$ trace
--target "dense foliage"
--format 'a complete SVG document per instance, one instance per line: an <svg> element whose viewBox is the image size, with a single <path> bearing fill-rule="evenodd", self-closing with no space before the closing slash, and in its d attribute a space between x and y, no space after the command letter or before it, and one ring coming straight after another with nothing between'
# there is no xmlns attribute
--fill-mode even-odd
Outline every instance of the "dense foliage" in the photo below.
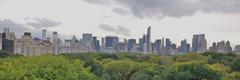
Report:
<svg viewBox="0 0 240 80"><path fill-rule="evenodd" d="M9 54L3 51L0 51L0 80L240 80L240 56L235 55L230 53L229 54L213 53L204 53L200 54L194 53L190 53L182 55L172 56L148 55L144 54L130 53L116 53L112 54L100 53L88 53L72 54L52 55L48 55L32 57L25 57L18 55Z"/></svg>

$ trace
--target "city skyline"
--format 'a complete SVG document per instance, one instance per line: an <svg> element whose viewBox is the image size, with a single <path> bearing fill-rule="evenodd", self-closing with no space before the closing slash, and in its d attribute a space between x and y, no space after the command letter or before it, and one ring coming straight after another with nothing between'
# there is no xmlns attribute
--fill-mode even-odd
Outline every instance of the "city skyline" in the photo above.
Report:
<svg viewBox="0 0 240 80"><path fill-rule="evenodd" d="M78 38L82 37L82 33L90 33L95 34L98 38L103 37L110 34L113 36L119 36L121 41L124 38L128 38L128 39L141 37L145 30L148 26L152 26L152 40L160 39L163 37L169 38L178 45L180 45L180 40L187 39L191 44L192 34L205 34L209 44L211 44L215 41L229 40L232 45L236 45L240 43L239 39L240 33L239 25L240 18L238 5L240 4L239 0L213 0L209 1L201 0L185 0L172 2L168 0L150 0L146 1L142 0L123 0L119 1L115 0L61 0L62 1L56 0L23 0L19 1L9 0L0 0L0 9L2 10L0 14L0 28L8 26L15 32L19 34L23 33L24 31L28 31L32 32L34 36L40 37L41 31L43 28L47 28L50 31L56 31L65 38L71 38L73 34ZM157 4L167 4L165 5L155 5ZM136 2L139 5L135 5Z"/></svg>
<svg viewBox="0 0 240 80"><path fill-rule="evenodd" d="M12 32L10 28L4 28L2 33L0 33L0 49L6 51L10 53L19 54L26 56L31 56L47 54L55 54L70 53L93 52L103 52L112 53L127 52L147 54L171 55L175 55L184 54L191 52L201 53L208 52L230 53L239 54L240 46L240 45L237 45L233 47L231 47L231 42L227 40L219 41L214 41L212 45L211 44L207 44L207 40L205 36L205 34L194 34L192 38L192 43L188 43L190 42L185 39L180 41L180 45L178 45L169 38L155 39L157 40L152 41L152 37L151 33L152 29L150 25L146 30L146 33L141 37L137 39L131 38L133 39L125 39L121 42L118 36L107 36L99 38L90 33L83 33L81 38L78 39L74 34L71 39L62 39L59 37L59 33L56 31L50 32L46 29L42 29L42 36L40 37L33 36L31 32L24 32L24 33L21 38L16 37L15 32ZM51 38L47 33L52 33ZM206 45L210 45L209 47Z"/></svg>

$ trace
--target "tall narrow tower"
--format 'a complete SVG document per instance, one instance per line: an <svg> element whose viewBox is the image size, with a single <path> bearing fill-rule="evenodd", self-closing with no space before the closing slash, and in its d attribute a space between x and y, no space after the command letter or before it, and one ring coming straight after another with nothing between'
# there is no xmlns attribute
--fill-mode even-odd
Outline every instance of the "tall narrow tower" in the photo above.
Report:
<svg viewBox="0 0 240 80"><path fill-rule="evenodd" d="M152 51L151 48L151 26L149 26L147 30L147 52L151 52Z"/></svg>
<svg viewBox="0 0 240 80"><path fill-rule="evenodd" d="M42 32L42 40L46 40L47 30L48 29L43 29Z"/></svg>

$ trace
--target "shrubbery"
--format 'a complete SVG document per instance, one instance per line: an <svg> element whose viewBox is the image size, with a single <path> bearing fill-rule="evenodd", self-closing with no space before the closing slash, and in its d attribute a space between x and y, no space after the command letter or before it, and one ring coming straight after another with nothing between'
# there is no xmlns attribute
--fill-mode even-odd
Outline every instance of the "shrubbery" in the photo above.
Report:
<svg viewBox="0 0 240 80"><path fill-rule="evenodd" d="M0 55L0 80L40 80L101 80L236 80L240 79L240 57L236 55L232 54L208 53L199 54L193 53L181 55L173 56L168 56L150 55L131 53L119 53L115 54L97 53L88 53L74 54L52 55L48 55L32 57L25 57L18 55L10 54L1 50Z"/></svg>

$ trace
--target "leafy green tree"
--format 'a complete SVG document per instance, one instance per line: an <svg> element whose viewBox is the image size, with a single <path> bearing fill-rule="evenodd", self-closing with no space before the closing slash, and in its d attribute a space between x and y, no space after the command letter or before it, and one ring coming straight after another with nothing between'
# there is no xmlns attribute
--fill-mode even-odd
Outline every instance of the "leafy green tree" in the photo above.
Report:
<svg viewBox="0 0 240 80"><path fill-rule="evenodd" d="M206 57L203 56L197 53L187 53L189 54L185 54L176 56L173 57L174 61L179 62L183 62L194 61L198 61L202 60L200 61L206 60Z"/></svg>
<svg viewBox="0 0 240 80"><path fill-rule="evenodd" d="M175 64L169 69L169 73L167 77L165 77L169 80L220 80L222 75L220 71L219 71L207 64L205 64L201 62L194 61L190 61L190 62L177 63Z"/></svg>
<svg viewBox="0 0 240 80"><path fill-rule="evenodd" d="M152 80L154 77L159 76L160 76L161 72L165 69L163 66L161 67L156 64L144 62L137 62L132 60L126 59L122 60L107 60L110 62L105 62L104 66L104 70L108 73L109 76L111 76L111 79L109 80L138 80L136 79L145 80Z"/></svg>
<svg viewBox="0 0 240 80"><path fill-rule="evenodd" d="M211 64L219 63L227 65L231 65L230 64L237 56L234 54L228 53L230 54L217 53L213 53L210 52L202 54L208 57L208 63Z"/></svg>
<svg viewBox="0 0 240 80"><path fill-rule="evenodd" d="M77 59L75 60L70 60L65 58L61 56L39 56L41 57L37 57L19 58L8 58L1 60L2 64L0 64L0 80L43 80L94 80L96 79L94 75L89 72L89 70L83 67L83 62Z"/></svg>
<svg viewBox="0 0 240 80"><path fill-rule="evenodd" d="M230 66L233 71L237 71L240 72L240 57L235 59L231 62Z"/></svg>

